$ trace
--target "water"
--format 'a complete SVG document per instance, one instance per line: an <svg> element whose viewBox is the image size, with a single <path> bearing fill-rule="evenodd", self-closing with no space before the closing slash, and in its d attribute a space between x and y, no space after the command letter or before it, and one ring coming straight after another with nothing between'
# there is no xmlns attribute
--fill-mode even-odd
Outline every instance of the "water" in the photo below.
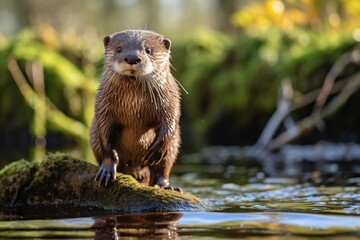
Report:
<svg viewBox="0 0 360 240"><path fill-rule="evenodd" d="M88 239L235 239L243 238L252 239L360 239L360 178L356 176L341 179L337 176L330 176L326 179L319 178L320 174L315 172L305 180L301 178L277 178L265 176L256 164L246 167L234 164L206 164L194 161L185 163L178 163L173 172L172 183L175 187L181 186L184 191L190 192L200 197L213 208L206 212L154 213L132 214L122 214L96 209L63 208L59 207L41 208L3 209L0 213L0 238L8 238L17 239L21 238Z"/></svg>
<svg viewBox="0 0 360 240"><path fill-rule="evenodd" d="M212 212L199 212L197 213L166 213L148 214L116 215L95 217L37 220L23 220L0 222L0 238L55 238L59 239L68 238L100 239L135 238L150 239L148 238L169 239L236 239L243 237L254 239L266 238L271 239L281 239L354 239L360 236L360 219L356 216L309 214L301 213L277 212L250 212L234 213Z"/></svg>
<svg viewBox="0 0 360 240"><path fill-rule="evenodd" d="M190 174L174 177L172 182L177 182L185 190L199 196L212 206L213 210L206 212L161 213L127 214L116 214L95 209L45 208L30 208L3 211L0 215L0 238L46 238L113 239L126 237L130 238L181 239L236 239L242 237L253 239L262 238L275 239L351 239L360 238L360 194L359 179L350 179L348 186L316 186L311 184L297 183L295 179L284 179L264 178L262 182L243 184L227 183L222 179L208 178L198 178L197 174Z"/></svg>

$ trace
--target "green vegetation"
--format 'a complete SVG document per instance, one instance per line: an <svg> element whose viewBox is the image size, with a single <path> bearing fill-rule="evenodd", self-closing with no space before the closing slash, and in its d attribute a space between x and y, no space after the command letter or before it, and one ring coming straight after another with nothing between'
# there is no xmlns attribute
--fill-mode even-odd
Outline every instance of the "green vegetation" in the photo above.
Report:
<svg viewBox="0 0 360 240"><path fill-rule="evenodd" d="M358 5L353 1L331 1L301 2L269 0L264 3L254 3L240 9L232 15L231 22L238 32L232 35L208 30L200 30L190 39L179 42L174 39L172 51L174 71L174 75L190 94L183 93L182 122L185 126L184 131L183 147L193 150L207 144L245 144L254 143L265 123L276 107L276 99L279 85L284 80L290 80L295 91L295 97L320 88L327 73L334 62L344 53L351 50L358 44L360 32L354 24L358 18ZM77 37L72 34L60 33L46 25L33 31L25 31L19 34L15 38L2 40L0 47L0 89L2 97L0 104L1 117L0 121L1 131L11 132L20 129L28 129L37 140L42 139L51 132L60 133L74 140L83 150L84 158L88 160L88 131L93 113L93 104L102 62L102 41L83 37ZM352 64L338 78L343 78L359 71L358 65ZM360 118L360 112L352 112L353 122ZM328 12L321 10L325 5ZM358 97L349 100L354 102Z"/></svg>
<svg viewBox="0 0 360 240"><path fill-rule="evenodd" d="M1 58L0 66L2 74L0 84L3 100L1 104L2 117L0 121L4 131L10 132L27 127L35 137L37 141L43 139L49 131L58 132L69 136L77 141L84 151L85 156L88 149L88 131L91 121L93 113L93 105L97 83L96 77L85 74L85 69L76 65L62 54L60 49L51 49L49 45L39 39L31 32L26 31L15 38L2 45L0 52ZM72 55L75 59L77 51L74 47Z"/></svg>
<svg viewBox="0 0 360 240"><path fill-rule="evenodd" d="M280 84L284 79L291 80L293 86L296 91L295 96L301 95L310 91L320 88L328 71L334 62L344 53L356 47L356 41L349 36L337 41L330 38L331 33L314 34L302 31L286 33L282 31L272 30L269 34L257 36L242 35L231 39L211 33L204 33L200 38L196 38L173 51L174 59L184 59L181 53L187 52L188 56L185 61L174 61L174 67L179 70L175 73L190 94L183 96L184 105L183 112L191 123L200 143L205 143L210 131L225 131L223 126L221 130L214 127L225 118L232 118L228 125L232 129L243 129L249 126L253 128L253 135L247 135L254 141L269 116L276 106L277 91ZM357 71L357 68L347 68L341 77L350 75ZM304 37L307 41L306 45L301 42ZM239 143L242 137L239 135ZM176 62L180 62L179 67Z"/></svg>

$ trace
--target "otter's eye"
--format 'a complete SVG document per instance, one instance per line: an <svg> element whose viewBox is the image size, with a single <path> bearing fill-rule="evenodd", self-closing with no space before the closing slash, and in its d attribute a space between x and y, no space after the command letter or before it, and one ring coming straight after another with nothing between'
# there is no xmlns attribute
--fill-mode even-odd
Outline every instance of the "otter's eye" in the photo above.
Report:
<svg viewBox="0 0 360 240"><path fill-rule="evenodd" d="M147 54L152 54L152 49L150 48L146 48L145 51Z"/></svg>
<svg viewBox="0 0 360 240"><path fill-rule="evenodd" d="M122 51L122 47L117 47L116 50L117 53L121 53Z"/></svg>

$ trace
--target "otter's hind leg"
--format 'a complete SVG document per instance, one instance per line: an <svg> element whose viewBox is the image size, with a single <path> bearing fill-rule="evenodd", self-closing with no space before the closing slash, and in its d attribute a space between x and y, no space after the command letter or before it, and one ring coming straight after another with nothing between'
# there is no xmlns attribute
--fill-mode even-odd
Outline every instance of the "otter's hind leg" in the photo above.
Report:
<svg viewBox="0 0 360 240"><path fill-rule="evenodd" d="M180 145L180 133L179 126L173 137L165 158L161 160L158 164L151 166L151 181L150 185L153 186L157 186L163 188L168 188L173 189L170 184L169 179L171 170L176 159L178 154L178 152ZM180 189L174 189L180 191L182 190Z"/></svg>

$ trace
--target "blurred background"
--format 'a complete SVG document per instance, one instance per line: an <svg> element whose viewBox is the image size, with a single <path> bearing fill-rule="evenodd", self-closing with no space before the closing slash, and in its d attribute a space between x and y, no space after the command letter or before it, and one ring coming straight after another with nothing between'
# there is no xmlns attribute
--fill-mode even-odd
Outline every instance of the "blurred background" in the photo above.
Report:
<svg viewBox="0 0 360 240"><path fill-rule="evenodd" d="M88 144L88 131L93 114L94 98L101 74L103 54L102 38L108 34L127 29L146 29L158 32L172 40L172 56L173 74L189 93L182 92L182 154L198 151L208 145L232 145L243 146L255 144L267 122L277 107L279 87L284 80L291 83L294 98L320 89L328 72L337 60L358 46L360 39L360 2L356 0L225 0L77 0L50 1L46 0L1 0L0 6L0 165L21 158L38 159L47 151L65 151L89 161L94 160ZM343 142L360 142L360 93L356 87L345 103L323 121L321 126L296 139L295 144L313 144L320 141ZM336 77L336 81L345 80L359 72L360 68L356 61L345 65ZM291 115L296 122L312 113L315 97ZM339 85L338 92L343 90Z"/></svg>

